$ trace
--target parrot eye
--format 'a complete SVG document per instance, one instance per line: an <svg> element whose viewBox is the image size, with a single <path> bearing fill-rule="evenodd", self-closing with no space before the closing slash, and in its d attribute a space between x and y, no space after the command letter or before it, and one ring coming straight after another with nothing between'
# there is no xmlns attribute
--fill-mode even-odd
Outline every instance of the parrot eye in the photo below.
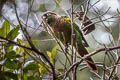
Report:
<svg viewBox="0 0 120 80"><path fill-rule="evenodd" d="M50 14L48 13L44 15L46 18L50 16Z"/></svg>
<svg viewBox="0 0 120 80"><path fill-rule="evenodd" d="M43 15L42 18L42 19L47 20L50 16L52 14L49 13L47 13Z"/></svg>

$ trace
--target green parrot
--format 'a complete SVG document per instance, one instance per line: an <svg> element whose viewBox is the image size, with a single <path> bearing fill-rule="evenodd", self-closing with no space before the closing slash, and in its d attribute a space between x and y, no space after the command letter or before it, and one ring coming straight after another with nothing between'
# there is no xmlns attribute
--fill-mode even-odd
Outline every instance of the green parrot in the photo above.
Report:
<svg viewBox="0 0 120 80"><path fill-rule="evenodd" d="M49 25L53 32L53 33L56 37L57 38L64 44L70 44L71 46L71 39L72 31L72 27L71 23L70 18L65 16L61 16L53 12L49 11L49 12L44 13L42 16L43 21L48 25ZM78 26L74 23L73 24L73 30L74 34L73 41L73 45L78 52L78 53L82 58L83 56L88 54L88 52L85 47L85 43L88 47L88 45L86 41L83 36L83 35ZM95 72L98 72L96 65L95 66L93 59L92 61L91 57L90 57L85 60L85 61L90 69Z"/></svg>

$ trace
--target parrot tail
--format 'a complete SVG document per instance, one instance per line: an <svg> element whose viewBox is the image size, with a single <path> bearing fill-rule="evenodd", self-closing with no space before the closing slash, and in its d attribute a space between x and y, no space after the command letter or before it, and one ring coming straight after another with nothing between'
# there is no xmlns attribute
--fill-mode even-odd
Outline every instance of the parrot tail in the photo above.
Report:
<svg viewBox="0 0 120 80"><path fill-rule="evenodd" d="M89 58L85 59L85 61L90 69L93 71L91 72L95 72L98 73L98 70L94 62L91 57L87 57ZM84 49L80 49L79 47L78 52L81 57L82 57L88 54L88 52L85 48L84 46Z"/></svg>

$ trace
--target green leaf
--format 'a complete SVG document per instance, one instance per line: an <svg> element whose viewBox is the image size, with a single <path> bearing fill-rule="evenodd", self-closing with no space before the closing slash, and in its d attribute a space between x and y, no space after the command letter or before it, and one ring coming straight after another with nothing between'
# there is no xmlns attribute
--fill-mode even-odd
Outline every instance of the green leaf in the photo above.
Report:
<svg viewBox="0 0 120 80"><path fill-rule="evenodd" d="M39 72L42 73L43 67L41 64L38 64L39 68Z"/></svg>
<svg viewBox="0 0 120 80"><path fill-rule="evenodd" d="M9 59L17 58L16 57L16 52L14 51L12 51L8 53L6 58Z"/></svg>
<svg viewBox="0 0 120 80"><path fill-rule="evenodd" d="M19 25L15 28L14 28L8 33L7 38L11 40L13 40L18 36L20 27Z"/></svg>
<svg viewBox="0 0 120 80"><path fill-rule="evenodd" d="M21 65L20 61L12 59L6 59L5 64L4 62L4 66L10 69L18 69L22 66Z"/></svg>
<svg viewBox="0 0 120 80"><path fill-rule="evenodd" d="M28 80L28 76L26 75L24 75L24 80Z"/></svg>
<svg viewBox="0 0 120 80"><path fill-rule="evenodd" d="M56 46L52 49L52 52L48 51L47 52L48 57L49 57L51 62L53 63L51 64L55 65L56 60L56 57L57 49L60 47Z"/></svg>
<svg viewBox="0 0 120 80"><path fill-rule="evenodd" d="M0 71L0 80L18 80L17 74L11 73L13 72L4 71Z"/></svg>
<svg viewBox="0 0 120 80"><path fill-rule="evenodd" d="M6 37L10 30L10 23L6 20L5 20L2 26L2 28L0 28L0 36L5 37Z"/></svg>
<svg viewBox="0 0 120 80"><path fill-rule="evenodd" d="M11 72L5 72L5 74L4 72L5 76L11 79L18 80L18 79L17 75Z"/></svg>
<svg viewBox="0 0 120 80"><path fill-rule="evenodd" d="M36 63L32 62L30 62L24 69L25 74L26 73L30 70L34 71L37 70L38 70L38 65Z"/></svg>
<svg viewBox="0 0 120 80"><path fill-rule="evenodd" d="M44 66L40 64L38 64L39 68L39 71L41 75L43 75L47 72L49 71L46 69L47 68L49 67L45 65ZM46 68L44 67L46 66Z"/></svg>
<svg viewBox="0 0 120 80"><path fill-rule="evenodd" d="M19 54L20 52L20 48L18 46L16 49L16 53Z"/></svg>
<svg viewBox="0 0 120 80"><path fill-rule="evenodd" d="M8 46L8 51L11 52L13 50L14 46L13 45L9 45L8 43L9 48Z"/></svg>
<svg viewBox="0 0 120 80"><path fill-rule="evenodd" d="M17 38L17 42L22 45L26 45L23 43L23 40ZM24 48L20 47L18 48L20 48L20 52L24 53ZM28 50L27 51L28 53ZM30 53L30 52L29 51L29 53Z"/></svg>
<svg viewBox="0 0 120 80"><path fill-rule="evenodd" d="M20 58L22 56L16 53L18 52L12 51L8 53L6 57L8 59L12 59L16 60L16 58Z"/></svg>
<svg viewBox="0 0 120 80"><path fill-rule="evenodd" d="M47 54L51 62L53 62L52 55L53 54L49 51L47 51Z"/></svg>
<svg viewBox="0 0 120 80"><path fill-rule="evenodd" d="M56 59L57 50L59 47L60 46L55 46L52 51L52 57L54 66L55 65Z"/></svg>
<svg viewBox="0 0 120 80"><path fill-rule="evenodd" d="M25 53L24 48L20 47L20 52L24 53L24 51ZM28 51L28 50L27 49L27 51Z"/></svg>
<svg viewBox="0 0 120 80"><path fill-rule="evenodd" d="M23 44L23 41L21 39L17 39L17 41L19 44Z"/></svg>
<svg viewBox="0 0 120 80"><path fill-rule="evenodd" d="M57 49L60 47L58 45L56 46L52 49L52 57L55 58L56 57Z"/></svg>

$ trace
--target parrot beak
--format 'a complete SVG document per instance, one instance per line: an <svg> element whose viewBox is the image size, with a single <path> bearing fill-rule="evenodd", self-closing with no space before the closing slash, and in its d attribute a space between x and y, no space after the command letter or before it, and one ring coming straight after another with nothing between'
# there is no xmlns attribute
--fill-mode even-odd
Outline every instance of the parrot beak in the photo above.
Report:
<svg viewBox="0 0 120 80"><path fill-rule="evenodd" d="M45 14L44 14L40 17L42 18L44 23L48 23L47 15Z"/></svg>
<svg viewBox="0 0 120 80"><path fill-rule="evenodd" d="M45 17L44 15L40 17L44 20L46 19L46 16Z"/></svg>

